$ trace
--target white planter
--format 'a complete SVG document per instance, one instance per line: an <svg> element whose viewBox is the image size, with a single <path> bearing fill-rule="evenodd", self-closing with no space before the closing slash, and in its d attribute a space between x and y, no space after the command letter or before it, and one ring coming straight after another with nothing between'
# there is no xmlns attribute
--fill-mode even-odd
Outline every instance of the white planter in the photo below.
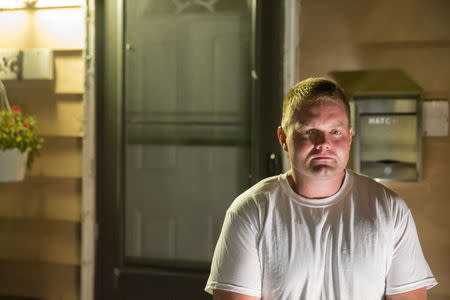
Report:
<svg viewBox="0 0 450 300"><path fill-rule="evenodd" d="M26 168L26 164L28 156L28 152L22 153L16 149L8 149L10 150L0 151L0 182L20 181L24 179L25 172Z"/></svg>

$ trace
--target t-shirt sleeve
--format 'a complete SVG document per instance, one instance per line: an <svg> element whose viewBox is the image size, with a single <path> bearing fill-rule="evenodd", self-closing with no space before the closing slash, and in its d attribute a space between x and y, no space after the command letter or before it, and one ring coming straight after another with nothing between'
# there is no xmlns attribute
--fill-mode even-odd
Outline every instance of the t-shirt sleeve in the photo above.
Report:
<svg viewBox="0 0 450 300"><path fill-rule="evenodd" d="M257 239L258 233L254 225L229 210L226 215L220 236L217 243L212 262L210 275L205 288L205 291L212 294L212 291L216 289L244 294L256 297L261 297L261 270L257 246Z"/></svg>
<svg viewBox="0 0 450 300"><path fill-rule="evenodd" d="M428 289L436 285L437 283L425 259L421 248L413 218L408 208L397 221L394 230L394 249L391 263L386 280L386 295L402 293L425 287Z"/></svg>

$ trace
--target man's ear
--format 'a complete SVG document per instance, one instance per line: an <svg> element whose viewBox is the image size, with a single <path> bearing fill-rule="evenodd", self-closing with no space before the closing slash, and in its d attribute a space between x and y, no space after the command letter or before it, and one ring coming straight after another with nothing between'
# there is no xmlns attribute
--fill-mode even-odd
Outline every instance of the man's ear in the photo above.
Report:
<svg viewBox="0 0 450 300"><path fill-rule="evenodd" d="M287 139L286 134L281 126L279 126L277 130L277 136L280 144L283 149L287 152L288 150L286 140Z"/></svg>

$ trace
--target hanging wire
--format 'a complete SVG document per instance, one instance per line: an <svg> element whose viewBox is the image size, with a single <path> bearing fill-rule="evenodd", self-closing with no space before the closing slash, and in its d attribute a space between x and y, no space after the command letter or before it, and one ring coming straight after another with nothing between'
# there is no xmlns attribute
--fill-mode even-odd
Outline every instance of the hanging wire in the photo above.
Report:
<svg viewBox="0 0 450 300"><path fill-rule="evenodd" d="M6 89L2 81L0 79L0 109L3 110L11 111L11 109L6 92Z"/></svg>

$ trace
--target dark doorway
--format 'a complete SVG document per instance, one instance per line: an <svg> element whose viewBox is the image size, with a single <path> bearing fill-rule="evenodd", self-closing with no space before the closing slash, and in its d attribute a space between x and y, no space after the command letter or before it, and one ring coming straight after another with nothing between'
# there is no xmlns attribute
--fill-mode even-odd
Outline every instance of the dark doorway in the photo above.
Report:
<svg viewBox="0 0 450 300"><path fill-rule="evenodd" d="M209 271L209 264L220 229L225 211L235 197L260 179L280 172L278 160L280 151L275 135L281 109L282 87L283 1L190 1L144 0L129 1L111 0L97 3L97 24L104 24L98 27L97 61L98 79L98 203L99 236L97 256L96 299L212 299L203 290Z"/></svg>

